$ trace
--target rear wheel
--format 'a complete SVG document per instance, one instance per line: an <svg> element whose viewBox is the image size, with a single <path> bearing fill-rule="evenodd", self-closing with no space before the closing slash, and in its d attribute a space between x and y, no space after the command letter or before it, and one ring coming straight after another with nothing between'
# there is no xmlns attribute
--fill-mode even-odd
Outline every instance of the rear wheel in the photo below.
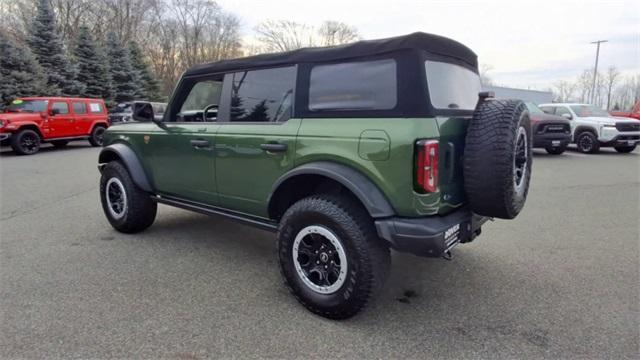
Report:
<svg viewBox="0 0 640 360"><path fill-rule="evenodd" d="M546 152L552 155L559 155L565 152L565 151L567 147L565 144L565 146L555 147L551 147L549 146L545 148Z"/></svg>
<svg viewBox="0 0 640 360"><path fill-rule="evenodd" d="M389 249L377 236L372 220L363 208L354 200L349 197L334 195L317 195L300 200L289 208L283 216L278 232L278 249L281 272L290 290L300 303L316 314L333 319L345 319L357 314L382 287L388 272L390 261Z"/></svg>
<svg viewBox="0 0 640 360"><path fill-rule="evenodd" d="M59 148L65 147L69 142L70 141L64 140L54 140L56 141L51 141L51 143L54 147Z"/></svg>
<svg viewBox="0 0 640 360"><path fill-rule="evenodd" d="M519 100L488 100L480 103L475 111L467 132L463 163L465 191L472 211L480 215L509 219L515 218L524 206L528 192L532 166L532 147L530 118L525 104Z"/></svg>
<svg viewBox="0 0 640 360"><path fill-rule="evenodd" d="M150 195L137 187L133 181L126 167L117 161L112 161L106 165L102 172L100 183L100 194L103 210L110 224L117 230L124 233L133 233L141 231L151 226L155 219L157 210L157 204L151 199Z"/></svg>
<svg viewBox="0 0 640 360"><path fill-rule="evenodd" d="M620 153L629 153L634 151L636 147L636 145L632 145L634 146L618 146L614 147L615 150Z"/></svg>
<svg viewBox="0 0 640 360"><path fill-rule="evenodd" d="M583 153L595 154L599 151L600 145L596 137L593 133L589 132L583 132L579 134L576 140L576 144L579 151Z"/></svg>
<svg viewBox="0 0 640 360"><path fill-rule="evenodd" d="M89 141L91 145L96 147L98 146L102 146L104 133L106 129L105 126L101 125L96 125L93 129L90 135Z"/></svg>
<svg viewBox="0 0 640 360"><path fill-rule="evenodd" d="M29 155L34 154L39 151L41 142L40 136L35 130L25 129L21 130L11 137L11 146L14 152L20 155Z"/></svg>

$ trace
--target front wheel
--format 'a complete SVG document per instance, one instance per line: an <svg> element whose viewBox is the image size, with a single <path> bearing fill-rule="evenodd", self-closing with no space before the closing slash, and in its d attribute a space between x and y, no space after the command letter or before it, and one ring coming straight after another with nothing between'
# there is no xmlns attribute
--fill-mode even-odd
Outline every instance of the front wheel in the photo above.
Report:
<svg viewBox="0 0 640 360"><path fill-rule="evenodd" d="M104 145L103 144L103 139L104 133L106 129L104 126L100 125L96 125L93 129L90 135L89 140L90 144L95 147Z"/></svg>
<svg viewBox="0 0 640 360"><path fill-rule="evenodd" d="M566 146L554 147L549 146L545 148L545 149L548 154L555 155L559 155L565 152L567 146L565 145Z"/></svg>
<svg viewBox="0 0 640 360"><path fill-rule="evenodd" d="M102 172L100 183L100 194L103 211L111 225L117 230L124 233L133 233L141 231L151 226L155 219L157 210L157 204L151 199L150 195L137 187L123 164L117 161L112 161L105 166Z"/></svg>
<svg viewBox="0 0 640 360"><path fill-rule="evenodd" d="M290 290L300 303L314 313L332 319L345 319L353 316L363 309L374 295L380 290L387 275L390 263L389 249L377 236L372 220L363 208L354 200L347 196L331 195L317 195L300 200L289 208L283 216L278 232L278 249L281 272Z"/></svg>
<svg viewBox="0 0 640 360"><path fill-rule="evenodd" d="M596 137L593 133L589 132L583 132L577 137L576 143L578 150L583 153L594 154L599 152L600 145Z"/></svg>
<svg viewBox="0 0 640 360"><path fill-rule="evenodd" d="M30 155L34 154L39 151L41 142L40 136L36 131L28 129L21 130L11 137L11 146L14 152L20 155Z"/></svg>
<svg viewBox="0 0 640 360"><path fill-rule="evenodd" d="M615 150L620 153L629 153L634 151L636 147L636 145L632 145L634 146L618 146L614 147Z"/></svg>

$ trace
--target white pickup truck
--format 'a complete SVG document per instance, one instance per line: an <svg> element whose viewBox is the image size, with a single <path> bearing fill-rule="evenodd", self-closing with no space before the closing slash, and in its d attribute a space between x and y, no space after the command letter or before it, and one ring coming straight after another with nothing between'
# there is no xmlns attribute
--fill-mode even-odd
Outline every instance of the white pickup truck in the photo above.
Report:
<svg viewBox="0 0 640 360"><path fill-rule="evenodd" d="M629 119L615 118L605 111L593 105L576 103L552 103L539 105L540 109L549 114L559 115L571 121L572 140L577 146L578 150L584 153L597 153L600 147L614 147L616 151L623 153L628 153L634 151L638 143L640 143L640 121Z"/></svg>

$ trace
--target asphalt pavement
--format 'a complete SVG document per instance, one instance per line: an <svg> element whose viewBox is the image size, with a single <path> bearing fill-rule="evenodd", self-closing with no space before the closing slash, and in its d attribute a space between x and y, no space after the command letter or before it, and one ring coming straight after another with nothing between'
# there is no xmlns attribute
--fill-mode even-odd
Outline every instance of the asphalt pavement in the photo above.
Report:
<svg viewBox="0 0 640 360"><path fill-rule="evenodd" d="M144 233L126 236L111 229L99 204L97 160L99 149L78 141L61 150L45 149L33 156L16 156L7 148L1 148L0 164L0 358L159 358L180 359L225 358L543 358L638 359L640 323L640 150L624 155L607 148L599 155L583 155L572 150L559 157L536 151L531 189L525 209L516 220L489 222L476 242L455 248L453 262L394 253L390 277L380 298L365 311L348 321L332 321L313 315L297 303L284 287L277 268L274 235L227 221L160 205L156 223Z"/></svg>

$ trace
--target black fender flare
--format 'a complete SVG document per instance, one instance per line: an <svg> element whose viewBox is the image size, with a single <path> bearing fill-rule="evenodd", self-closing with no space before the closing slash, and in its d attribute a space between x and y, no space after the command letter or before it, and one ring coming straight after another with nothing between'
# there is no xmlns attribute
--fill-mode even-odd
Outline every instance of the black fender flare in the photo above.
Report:
<svg viewBox="0 0 640 360"><path fill-rule="evenodd" d="M153 190L140 161L135 153L128 145L121 143L116 143L111 145L104 147L99 154L99 168L101 169L107 163L116 159L122 161L137 186L143 190L151 193Z"/></svg>
<svg viewBox="0 0 640 360"><path fill-rule="evenodd" d="M268 208L270 209L272 204L273 196L278 190L281 185L290 179L300 175L320 175L331 179L339 183L352 192L361 202L369 213L374 218L382 218L394 216L395 212L387 198L375 184L359 171L345 165L333 162L323 161L318 161L302 165L291 170L280 177L275 183L268 201Z"/></svg>

